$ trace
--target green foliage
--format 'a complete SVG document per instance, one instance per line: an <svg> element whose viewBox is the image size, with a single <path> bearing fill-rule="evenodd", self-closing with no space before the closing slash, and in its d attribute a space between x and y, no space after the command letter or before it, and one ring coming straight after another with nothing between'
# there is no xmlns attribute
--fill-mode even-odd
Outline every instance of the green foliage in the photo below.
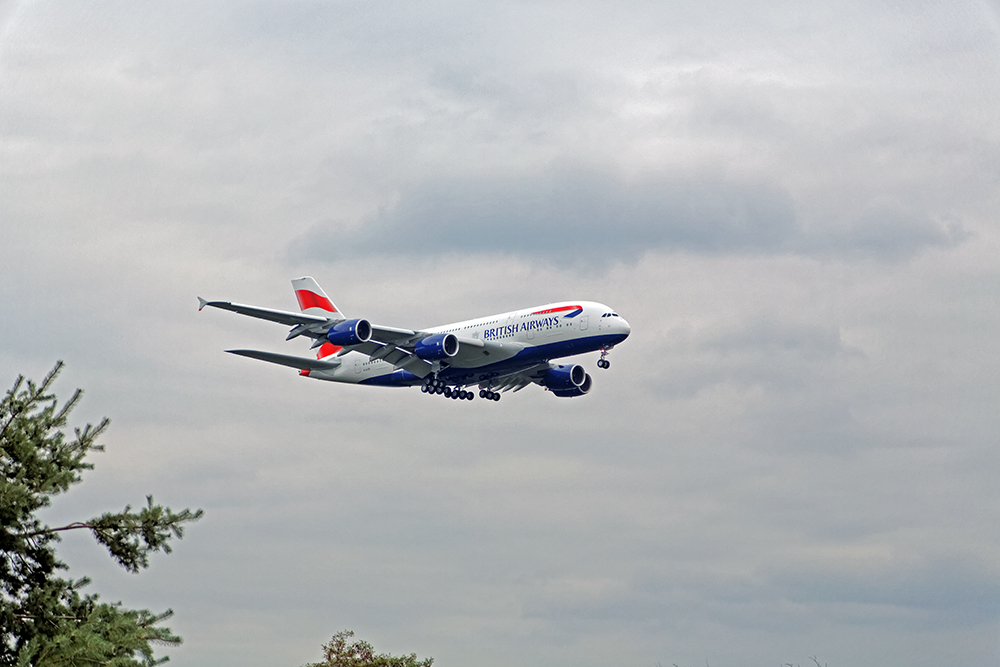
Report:
<svg viewBox="0 0 1000 667"><path fill-rule="evenodd" d="M127 570L134 573L148 566L148 554L152 551L172 552L168 542L171 536L183 538L182 523L200 518L202 512L186 509L179 513L173 513L170 509L154 505L152 496L147 496L147 506L138 513L133 513L129 505L120 513L106 513L88 522L75 523L59 528L48 529L48 533L81 528L90 528L98 541L107 547L112 557Z"/></svg>
<svg viewBox="0 0 1000 667"><path fill-rule="evenodd" d="M58 631L50 635L37 634L27 643L18 657L18 667L33 665L74 667L78 665L107 665L115 667L130 667L137 664L150 665L167 660L154 660L151 643L179 644L181 640L165 628L155 628L154 624L172 616L172 610L156 616L147 611L123 610L120 605L92 604L84 614L57 619Z"/></svg>
<svg viewBox="0 0 1000 667"><path fill-rule="evenodd" d="M39 385L20 376L0 403L0 667L107 665L115 667L150 666L166 660L153 658L152 644L179 644L181 639L157 624L173 614L170 610L160 614L121 608L118 604L100 603L97 595L81 595L80 590L90 582L86 578L71 582L54 575L67 567L56 558L55 546L62 531L88 529L119 564L132 573L147 567L150 552L170 552L169 539L183 537L183 524L200 518L203 512L186 509L178 513L154 504L151 495L139 513L130 509L59 527L48 527L39 520L36 512L50 505L51 499L81 481L83 471L93 468L85 459L90 452L104 450L95 440L107 429L108 420L76 430L70 439L64 431L70 412L83 394L79 389L61 408L48 390L63 365L60 361Z"/></svg>
<svg viewBox="0 0 1000 667"><path fill-rule="evenodd" d="M431 667L434 658L418 660L415 653L405 656L393 656L389 654L375 654L373 646L369 643L361 640L348 643L349 639L354 636L354 632L346 630L336 633L328 644L323 645L324 658L321 662L308 664L304 667Z"/></svg>

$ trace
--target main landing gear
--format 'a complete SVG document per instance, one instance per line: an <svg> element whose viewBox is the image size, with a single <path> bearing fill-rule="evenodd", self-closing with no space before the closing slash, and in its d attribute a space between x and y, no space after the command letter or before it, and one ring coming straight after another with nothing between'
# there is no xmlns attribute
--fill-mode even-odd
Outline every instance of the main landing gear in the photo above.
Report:
<svg viewBox="0 0 1000 667"><path fill-rule="evenodd" d="M421 393L436 394L440 394L455 400L473 400L475 395L473 391L469 391L458 386L450 386L444 381L435 376L428 376L420 387ZM479 397L486 400L499 401L501 397L500 393L488 387L479 389Z"/></svg>
<svg viewBox="0 0 1000 667"><path fill-rule="evenodd" d="M606 359L612 347L601 348L601 356L597 363L598 368L606 369L610 368L610 362Z"/></svg>
<svg viewBox="0 0 1000 667"><path fill-rule="evenodd" d="M490 389L481 389L479 392L479 396L487 400L498 401L500 400L501 396L500 392L495 392Z"/></svg>
<svg viewBox="0 0 1000 667"><path fill-rule="evenodd" d="M461 401L470 401L475 398L475 393L464 389L461 387L454 387L449 385L443 380L434 375L429 375L420 386L420 391L425 394L443 394L445 398L449 398ZM500 401L500 391L493 391L493 387L483 387L480 384L479 397L491 401Z"/></svg>
<svg viewBox="0 0 1000 667"><path fill-rule="evenodd" d="M450 398L456 400L474 400L474 393L458 387L453 387L449 386L443 381L435 377L431 376L421 385L421 392L432 394L443 394L446 398Z"/></svg>

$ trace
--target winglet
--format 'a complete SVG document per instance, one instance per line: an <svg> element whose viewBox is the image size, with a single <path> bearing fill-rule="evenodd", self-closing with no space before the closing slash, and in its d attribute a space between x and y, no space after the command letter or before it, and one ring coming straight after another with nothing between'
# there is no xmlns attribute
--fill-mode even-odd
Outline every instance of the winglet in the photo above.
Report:
<svg viewBox="0 0 1000 667"><path fill-rule="evenodd" d="M199 312L206 306L208 302L206 300L199 296L198 298L197 296L199 303L199 309L198 307Z"/></svg>

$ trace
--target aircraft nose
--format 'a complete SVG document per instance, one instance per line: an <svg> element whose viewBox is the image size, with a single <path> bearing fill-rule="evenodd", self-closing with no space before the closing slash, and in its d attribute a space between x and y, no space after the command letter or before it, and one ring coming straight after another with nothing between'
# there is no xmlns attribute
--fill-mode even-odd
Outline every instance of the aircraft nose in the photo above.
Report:
<svg viewBox="0 0 1000 667"><path fill-rule="evenodd" d="M631 328L628 322L623 318L619 317L621 330L622 334L626 337L630 334Z"/></svg>

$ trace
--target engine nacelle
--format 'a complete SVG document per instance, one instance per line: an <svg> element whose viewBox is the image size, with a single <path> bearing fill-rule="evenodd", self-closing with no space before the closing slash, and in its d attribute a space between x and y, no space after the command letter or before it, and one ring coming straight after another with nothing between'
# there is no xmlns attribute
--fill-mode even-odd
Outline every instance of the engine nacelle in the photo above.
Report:
<svg viewBox="0 0 1000 667"><path fill-rule="evenodd" d="M551 390L554 395L558 397L576 397L588 394L592 386L592 377L588 374L584 373L584 381L578 386L573 387L569 389L557 390Z"/></svg>
<svg viewBox="0 0 1000 667"><path fill-rule="evenodd" d="M346 320L335 325L328 330L326 337L328 341L334 345L343 347L360 344L369 341L372 335L372 328L370 323L364 319L354 319L350 320Z"/></svg>
<svg viewBox="0 0 1000 667"><path fill-rule="evenodd" d="M448 333L429 336L417 342L414 349L414 353L420 358L426 361L435 361L453 357L458 353L459 347L459 342L457 338L454 334Z"/></svg>
<svg viewBox="0 0 1000 667"><path fill-rule="evenodd" d="M543 375L542 384L549 389L553 391L564 391L578 388L584 383L587 376L585 369L579 365L554 365Z"/></svg>

